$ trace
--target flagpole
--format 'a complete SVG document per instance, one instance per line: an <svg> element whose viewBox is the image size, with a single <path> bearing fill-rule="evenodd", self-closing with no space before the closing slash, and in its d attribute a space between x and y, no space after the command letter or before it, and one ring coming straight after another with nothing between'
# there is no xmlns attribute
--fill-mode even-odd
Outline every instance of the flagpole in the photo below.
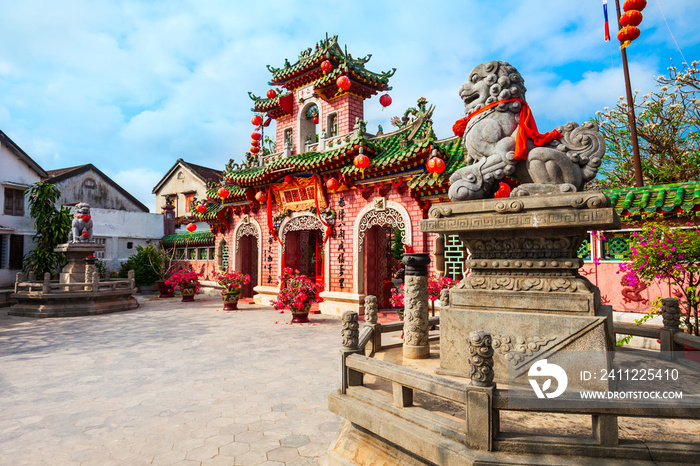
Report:
<svg viewBox="0 0 700 466"><path fill-rule="evenodd" d="M643 187L644 185L638 141L633 99L626 52L626 48L621 49L623 68L626 88L628 111L628 118L630 126L630 132L632 145L636 187ZM619 0L615 0L618 24L619 31L621 13Z"/></svg>

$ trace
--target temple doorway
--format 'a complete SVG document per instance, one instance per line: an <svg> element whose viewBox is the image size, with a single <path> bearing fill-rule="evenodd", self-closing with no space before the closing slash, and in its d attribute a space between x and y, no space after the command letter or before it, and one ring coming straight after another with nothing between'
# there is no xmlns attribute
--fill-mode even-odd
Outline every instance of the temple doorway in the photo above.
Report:
<svg viewBox="0 0 700 466"><path fill-rule="evenodd" d="M286 234L285 243L285 266L293 269L297 269L304 275L318 282L324 282L324 252L323 233L319 230L300 230L298 231L291 231Z"/></svg>
<svg viewBox="0 0 700 466"><path fill-rule="evenodd" d="M248 274L251 278L250 283L242 287L242 298L249 298L254 296L254 287L258 285L258 238L250 234L246 234L239 238L238 249L238 256L239 263L236 269L244 274Z"/></svg>
<svg viewBox="0 0 700 466"><path fill-rule="evenodd" d="M365 241L365 246L363 250L365 268L364 275L364 289L366 295L373 295L377 297L377 304L380 309L391 308L390 298L393 285L392 277L397 270L398 261L393 255L401 255L403 251L403 244L401 240L401 230L390 226L375 225L366 230ZM395 252L398 244L398 253Z"/></svg>

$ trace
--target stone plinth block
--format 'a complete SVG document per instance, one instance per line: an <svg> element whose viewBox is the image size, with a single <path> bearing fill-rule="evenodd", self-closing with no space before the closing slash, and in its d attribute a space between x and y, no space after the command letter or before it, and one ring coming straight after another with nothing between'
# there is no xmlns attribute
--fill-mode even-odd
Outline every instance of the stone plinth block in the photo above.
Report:
<svg viewBox="0 0 700 466"><path fill-rule="evenodd" d="M441 372L467 377L467 334L477 330L488 332L493 336L495 381L508 382L509 368L517 377L526 376L530 365L543 357L555 363L559 352L585 351L589 365L597 370L611 367L611 355L614 350L610 309L601 306L599 289L577 271L583 264L577 252L591 230L620 229L620 220L606 196L598 191L557 195L529 196L438 204L429 211L429 218L421 221L421 231L444 234L458 234L472 255L464 264L472 271L449 294L450 307L441 313Z"/></svg>
<svg viewBox="0 0 700 466"><path fill-rule="evenodd" d="M86 259L96 252L101 252L105 250L105 246L103 244L84 242L78 243L66 243L58 245L55 249L56 252L63 252L68 262L63 268L60 274L60 283L84 283L86 280Z"/></svg>

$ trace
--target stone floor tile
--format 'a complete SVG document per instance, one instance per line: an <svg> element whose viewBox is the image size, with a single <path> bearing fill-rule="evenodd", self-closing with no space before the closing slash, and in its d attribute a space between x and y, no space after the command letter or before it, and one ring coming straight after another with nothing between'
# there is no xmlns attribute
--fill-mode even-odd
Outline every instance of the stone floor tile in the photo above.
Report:
<svg viewBox="0 0 700 466"><path fill-rule="evenodd" d="M158 466L163 466L170 465L182 460L186 459L186 452L178 450L172 450L155 455L153 459L152 464Z"/></svg>
<svg viewBox="0 0 700 466"><path fill-rule="evenodd" d="M329 448L329 445L325 443L309 443L303 446L298 447L299 455L307 457L325 457L326 454Z"/></svg>
<svg viewBox="0 0 700 466"><path fill-rule="evenodd" d="M261 439L261 440L250 443L250 450L254 452L267 452L277 448L281 445L278 440L270 439Z"/></svg>
<svg viewBox="0 0 700 466"><path fill-rule="evenodd" d="M284 447L279 447L275 449L267 452L267 459L272 461L276 461L285 462L294 460L300 456L296 448Z"/></svg>
<svg viewBox="0 0 700 466"><path fill-rule="evenodd" d="M267 461L267 457L265 453L255 452L249 452L235 457L235 465L248 466L255 466Z"/></svg>
<svg viewBox="0 0 700 466"><path fill-rule="evenodd" d="M249 443L256 441L263 440L263 433L256 431L247 431L240 433L234 435L234 441L238 442Z"/></svg>
<svg viewBox="0 0 700 466"><path fill-rule="evenodd" d="M281 445L282 446L287 447L291 447L295 448L303 446L309 443L309 437L302 435L292 435L279 440Z"/></svg>
<svg viewBox="0 0 700 466"><path fill-rule="evenodd" d="M319 458L307 457L300 457L293 460L285 463L285 466L317 466L325 464L325 453L323 454L324 459Z"/></svg>
<svg viewBox="0 0 700 466"><path fill-rule="evenodd" d="M190 460L201 461L205 460L210 459L219 454L219 446L210 444L205 444L204 446L196 448L187 452L186 459Z"/></svg>
<svg viewBox="0 0 700 466"><path fill-rule="evenodd" d="M219 428L219 433L222 435L230 435L228 434L234 435L248 430L248 426L244 424L237 424L233 423L235 424L230 424L223 427Z"/></svg>
<svg viewBox="0 0 700 466"><path fill-rule="evenodd" d="M202 466L231 466L235 464L235 457L233 456L218 455L213 458L206 460L201 463Z"/></svg>
<svg viewBox="0 0 700 466"><path fill-rule="evenodd" d="M237 442L233 442L220 447L219 450L220 455L233 456L238 456L250 451L250 444L246 443Z"/></svg>

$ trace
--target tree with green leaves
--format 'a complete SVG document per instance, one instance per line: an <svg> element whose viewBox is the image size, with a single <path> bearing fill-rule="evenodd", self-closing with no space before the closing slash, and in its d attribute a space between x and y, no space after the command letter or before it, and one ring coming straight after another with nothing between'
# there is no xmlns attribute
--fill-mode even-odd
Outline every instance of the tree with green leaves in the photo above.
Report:
<svg viewBox="0 0 700 466"><path fill-rule="evenodd" d="M700 69L697 61L678 69L672 66L668 69L669 75L656 77L657 89L640 97L638 90L633 94L643 176L645 185L655 185L700 180ZM597 179L597 187L604 189L635 187L635 178L627 103L625 97L620 97L616 105L596 114L593 120L597 122L606 141L607 151Z"/></svg>
<svg viewBox="0 0 700 466"><path fill-rule="evenodd" d="M28 189L28 201L30 208L30 215L34 220L34 227L37 233L32 237L37 247L23 257L23 268L24 274L32 271L40 278L47 272L53 275L59 272L60 268L65 264L65 257L63 253L54 251L57 245L67 242L72 220L70 209L63 207L57 208L55 205L61 194L59 189L54 185L45 181L32 184Z"/></svg>

